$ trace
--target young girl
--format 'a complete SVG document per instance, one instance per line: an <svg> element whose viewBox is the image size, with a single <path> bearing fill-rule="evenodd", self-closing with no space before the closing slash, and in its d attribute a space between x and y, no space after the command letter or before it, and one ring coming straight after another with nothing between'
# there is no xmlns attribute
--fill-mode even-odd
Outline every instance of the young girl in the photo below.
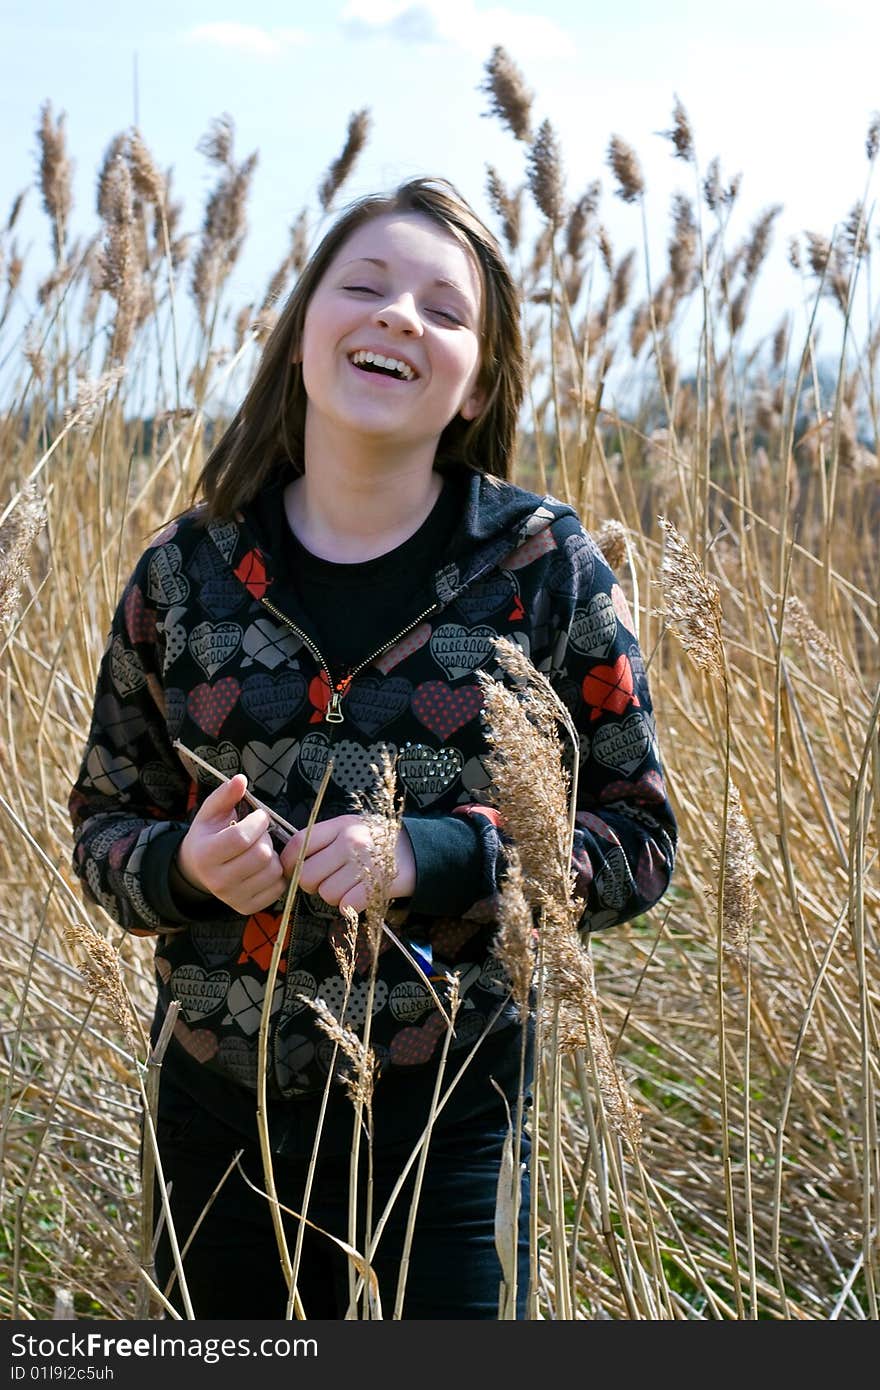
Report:
<svg viewBox="0 0 880 1390"><path fill-rule="evenodd" d="M182 1246L236 1152L244 1151L203 1218L183 1265L198 1318L283 1318L288 1298L268 1203L247 1182L266 1187L256 1125L257 1055L266 979L287 885L329 756L333 772L307 845L292 922L270 1008L268 1118L278 1199L298 1213L334 1048L307 1001L321 1002L358 1033L372 998L370 1041L379 1061L370 1149L373 1219L381 1212L430 1113L440 1055L448 1041L447 1078L478 1041L471 1062L433 1125L401 1310L406 1318L497 1318L501 1270L493 1238L498 1177L521 1072L521 1024L492 953L497 895L505 873L505 829L488 799L479 671L497 674L494 637L513 639L563 695L583 735L573 864L585 931L624 921L647 910L668 887L677 831L660 773L646 673L619 586L571 507L509 484L524 375L517 292L494 237L448 182L417 178L348 208L318 246L270 336L252 387L201 473L201 504L169 526L141 558L120 600L100 669L92 725L70 804L76 834L75 865L88 893L131 932L156 936L156 1039L170 1001L181 1006L161 1075L158 1138L178 1241ZM344 908L363 913L374 851L353 794L368 791L384 750L393 760L404 809L389 894L416 963L384 938L371 994L369 952L359 950L347 1000L337 952L345 938ZM307 1214L313 1225L346 1240L353 1110L344 1085L333 1075ZM350 1305L347 1263L336 1244L308 1226L296 1285L306 1318L345 1318ZM394 1306L410 1201L404 1189L372 1259L386 1317ZM528 1286L528 1164L523 1166L517 1315L524 1316ZM435 993L455 971L463 995L451 1041ZM165 1230L157 1249L158 1278L181 1306ZM240 804L246 789L298 831L283 845L264 810ZM175 741L231 780L194 774Z"/></svg>

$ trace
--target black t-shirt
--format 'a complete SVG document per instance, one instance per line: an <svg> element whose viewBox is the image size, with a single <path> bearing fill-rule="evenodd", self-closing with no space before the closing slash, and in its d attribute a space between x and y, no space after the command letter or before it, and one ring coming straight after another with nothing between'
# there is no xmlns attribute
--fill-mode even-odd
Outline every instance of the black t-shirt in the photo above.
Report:
<svg viewBox="0 0 880 1390"><path fill-rule="evenodd" d="M314 640L335 678L376 653L412 621L434 605L432 577L445 558L463 512L465 496L464 478L449 474L428 517L411 537L384 554L363 562L341 563L314 556L295 536L286 519L283 495L284 479L266 489L254 505L261 531L268 537L274 572L294 592L307 624L306 631Z"/></svg>

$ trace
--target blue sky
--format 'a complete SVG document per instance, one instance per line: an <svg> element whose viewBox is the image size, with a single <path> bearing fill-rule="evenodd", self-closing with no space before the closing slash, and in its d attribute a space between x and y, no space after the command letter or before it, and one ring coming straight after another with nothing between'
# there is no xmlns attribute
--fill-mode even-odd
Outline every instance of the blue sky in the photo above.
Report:
<svg viewBox="0 0 880 1390"><path fill-rule="evenodd" d="M351 111L370 108L371 138L345 194L353 196L419 172L446 175L485 214L485 163L492 162L511 185L524 178L524 148L485 113L487 97L478 89L491 46L501 42L520 66L535 96L535 122L549 116L561 141L568 194L575 199L596 176L604 185L601 213L618 253L640 242L639 212L616 199L605 158L609 136L618 132L634 146L646 171L653 258L662 263L669 226L669 198L677 188L692 192L691 174L657 133L668 127L676 94L689 112L702 165L718 154L725 174L744 174L736 234L743 235L763 207L782 202L774 257L766 273L761 311L770 330L782 309L797 305L797 288L783 256L787 237L808 228L828 235L865 190L865 128L880 103L880 8L864 0L742 0L736 3L563 0L335 0L306 4L266 0L101 5L5 0L0 19L4 80L0 94L0 220L17 193L35 180L37 115L45 98L67 115L69 146L76 165L74 226L94 231L94 177L110 138L137 120L160 166L173 165L186 228L197 231L213 173L195 146L213 118L227 111L235 121L237 158L258 150L247 247L235 282L237 303L259 296L286 247L288 226L305 203L314 208L317 185L341 146ZM32 187L20 237L48 259L48 232Z"/></svg>

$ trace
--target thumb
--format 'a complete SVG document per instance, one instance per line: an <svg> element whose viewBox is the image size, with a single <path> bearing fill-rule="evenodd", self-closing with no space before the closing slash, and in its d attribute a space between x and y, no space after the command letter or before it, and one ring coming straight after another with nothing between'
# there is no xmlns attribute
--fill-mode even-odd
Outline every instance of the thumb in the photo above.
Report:
<svg viewBox="0 0 880 1390"><path fill-rule="evenodd" d="M219 821L226 824L235 808L242 798L247 787L247 778L242 772L219 785L206 797L197 814L197 818L203 821Z"/></svg>

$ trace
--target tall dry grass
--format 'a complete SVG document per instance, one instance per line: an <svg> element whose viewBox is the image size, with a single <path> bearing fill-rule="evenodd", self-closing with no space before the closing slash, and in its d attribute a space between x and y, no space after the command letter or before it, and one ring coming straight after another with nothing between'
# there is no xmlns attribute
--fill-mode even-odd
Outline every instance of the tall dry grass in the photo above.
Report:
<svg viewBox="0 0 880 1390"><path fill-rule="evenodd" d="M739 186L703 155L680 100L667 139L689 190L674 196L666 265L647 263L648 229L659 216L635 149L611 132L607 159L615 195L632 205L635 248L615 249L602 223L599 181L572 197L557 137L508 54L496 48L485 65L487 104L523 150L523 181L512 189L487 168L487 194L522 289L531 374L518 481L573 501L613 562L636 615L682 840L674 887L648 917L598 937L583 951L569 932L563 875L535 887L526 840L506 897L500 951L521 994L534 944L524 924L537 900L546 926L539 952L541 1055L535 1123L532 1315L543 1318L878 1318L878 775L880 771L877 322L868 270L875 241L867 216L880 122L867 130L865 184L833 227L802 230L789 241L792 310L766 342L750 337L750 314L782 209L770 207L740 231ZM201 147L217 176L195 244L188 242L170 182L135 131L114 137L99 175L96 233L76 241L64 119L40 112L40 187L52 247L26 333L7 341L23 273L14 206L0 239L2 360L16 365L0 415L0 818L0 1082L0 1316L25 1320L64 1313L123 1320L145 1306L139 1119L154 1087L144 1034L153 995L150 943L122 936L100 909L86 909L71 870L66 798L87 729L97 663L120 586L154 526L183 504L228 400L253 368L259 343L307 253L313 216L303 209L260 304L230 302L256 154L237 160L231 118L217 120ZM564 847L568 813L561 794L577 760L558 765L552 710L543 704L528 746L515 708L493 708L494 727L543 770L544 804L518 808ZM368 135L368 112L358 112L321 186L319 217L334 205ZM816 355L816 325L834 315L845 345L831 368ZM499 1201L501 1240L514 1200L509 1167ZM353 1274L353 1299L369 1281L369 1251ZM696 355L683 348L684 324L699 323ZM367 1058L354 1100L364 1107Z"/></svg>

